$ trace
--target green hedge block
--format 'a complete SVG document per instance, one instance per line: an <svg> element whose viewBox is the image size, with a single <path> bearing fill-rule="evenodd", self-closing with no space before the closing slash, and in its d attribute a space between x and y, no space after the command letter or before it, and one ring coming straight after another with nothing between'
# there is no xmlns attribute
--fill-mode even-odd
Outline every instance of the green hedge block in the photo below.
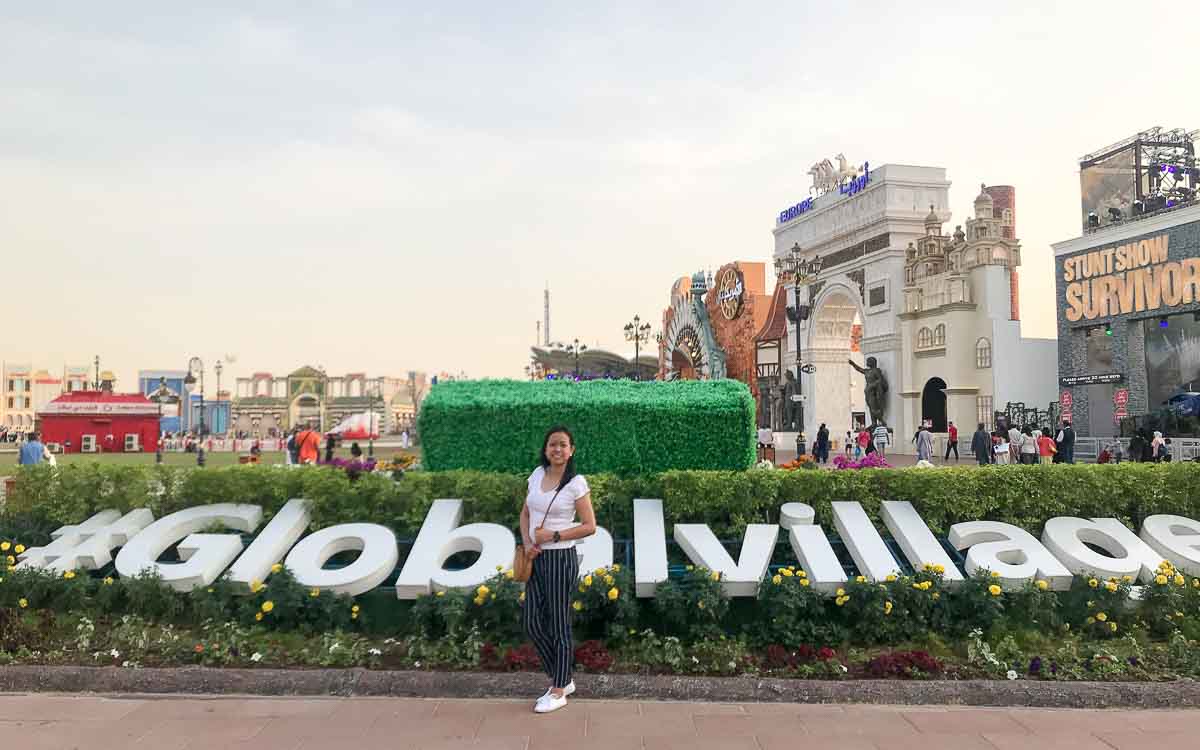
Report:
<svg viewBox="0 0 1200 750"><path fill-rule="evenodd" d="M673 382L593 381L483 381L449 382L435 386L424 401L419 420L425 468L436 471L460 469L526 474L536 467L546 429L559 423L570 427L577 445L576 466L581 473L647 474L676 469L738 470L750 467L755 461L755 404L747 386L733 380Z"/></svg>

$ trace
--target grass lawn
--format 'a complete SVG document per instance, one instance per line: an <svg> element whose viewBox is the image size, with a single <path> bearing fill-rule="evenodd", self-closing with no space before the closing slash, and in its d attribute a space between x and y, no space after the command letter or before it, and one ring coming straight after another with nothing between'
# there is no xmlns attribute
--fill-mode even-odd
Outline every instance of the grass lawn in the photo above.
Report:
<svg viewBox="0 0 1200 750"><path fill-rule="evenodd" d="M55 456L59 465L92 461L99 461L107 463L153 465L155 461L155 453L144 453L78 454L68 454ZM239 454L235 452L214 452L206 453L206 464L210 467L228 466L237 464ZM196 454L169 452L164 454L163 461L164 465L181 466L196 466ZM420 459L420 450L404 450L398 447L376 447L375 457L380 460L389 459L398 454L411 454ZM284 464L285 460L283 452L262 452L260 460L261 465ZM0 453L0 471L17 464L17 454L13 452ZM349 445L346 445L335 451L335 457L350 459ZM368 445L362 444L364 455Z"/></svg>

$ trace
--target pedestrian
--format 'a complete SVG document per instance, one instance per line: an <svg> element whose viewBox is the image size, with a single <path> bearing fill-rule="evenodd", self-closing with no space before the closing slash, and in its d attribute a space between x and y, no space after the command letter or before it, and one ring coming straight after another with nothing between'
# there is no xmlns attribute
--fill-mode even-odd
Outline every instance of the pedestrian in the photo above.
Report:
<svg viewBox="0 0 1200 750"><path fill-rule="evenodd" d="M401 442L401 448L404 450L408 450L411 444L410 441L410 436L407 428L401 432L400 440Z"/></svg>
<svg viewBox="0 0 1200 750"><path fill-rule="evenodd" d="M326 464L332 463L334 450L336 446L336 440L334 435L331 431L326 437L325 450L325 455L324 460Z"/></svg>
<svg viewBox="0 0 1200 750"><path fill-rule="evenodd" d="M856 460L870 452L870 434L865 425L860 428L857 437L857 446L855 456Z"/></svg>
<svg viewBox="0 0 1200 750"><path fill-rule="evenodd" d="M993 433L994 453L995 463L998 465L1009 465L1011 456L1010 445L1007 434L1003 429L998 429Z"/></svg>
<svg viewBox="0 0 1200 750"><path fill-rule="evenodd" d="M1154 431L1151 443L1151 460L1156 463L1161 461L1162 459L1165 442L1161 431Z"/></svg>
<svg viewBox="0 0 1200 750"><path fill-rule="evenodd" d="M881 458L886 458L886 449L890 441L889 431L884 420L880 420L875 428L873 432L873 444L876 452L878 452Z"/></svg>
<svg viewBox="0 0 1200 750"><path fill-rule="evenodd" d="M930 461L933 454L933 435L928 425L922 424L917 436L916 445L918 461Z"/></svg>
<svg viewBox="0 0 1200 750"><path fill-rule="evenodd" d="M588 483L584 477L576 473L573 458L576 448L570 431L565 426L554 426L546 434L537 467L527 480L527 497L520 516L523 547L518 553L526 556L533 567L526 585L522 616L524 629L534 645L552 685L534 704L534 713L548 713L565 707L567 696L576 691L572 676L574 656L571 623L571 597L578 585L579 565L575 542L595 534L596 524ZM577 514L582 523L574 523Z"/></svg>
<svg viewBox="0 0 1200 750"><path fill-rule="evenodd" d="M1055 442L1050 436L1050 432L1049 428L1043 428L1037 439L1040 463L1044 465L1048 465L1052 463L1057 449Z"/></svg>
<svg viewBox="0 0 1200 750"><path fill-rule="evenodd" d="M296 442L296 437L299 431L294 429L289 432L284 445L285 451L285 457L287 465L294 465L298 464L298 448Z"/></svg>
<svg viewBox="0 0 1200 750"><path fill-rule="evenodd" d="M45 446L41 443L37 432L30 432L27 436L25 442L20 446L18 456L18 464L24 466L35 465L41 463L44 459L46 452Z"/></svg>
<svg viewBox="0 0 1200 750"><path fill-rule="evenodd" d="M361 461L362 459L363 452L361 448L357 442L353 442L350 449L350 453L353 461Z"/></svg>
<svg viewBox="0 0 1200 750"><path fill-rule="evenodd" d="M1075 433L1069 420L1063 420L1062 427L1058 433L1056 441L1058 445L1058 456L1061 463L1074 464L1074 455Z"/></svg>
<svg viewBox="0 0 1200 750"><path fill-rule="evenodd" d="M296 446L299 462L302 464L316 464L319 456L320 448L320 439L319 435L313 428L312 424L308 423L305 429L298 434L296 438Z"/></svg>
<svg viewBox="0 0 1200 750"><path fill-rule="evenodd" d="M948 436L945 454L944 461L948 461L951 451L953 452L957 463L960 459L958 449L958 430L954 422L951 420L948 424Z"/></svg>
<svg viewBox="0 0 1200 750"><path fill-rule="evenodd" d="M1143 431L1139 429L1135 432L1130 441L1129 448L1129 457L1131 461L1138 462L1142 462L1142 453L1144 445L1144 438Z"/></svg>
<svg viewBox="0 0 1200 750"><path fill-rule="evenodd" d="M829 454L830 442L829 431L825 423L821 423L819 427L815 444L815 452L817 460L821 463L827 463Z"/></svg>
<svg viewBox="0 0 1200 750"><path fill-rule="evenodd" d="M848 430L846 434L844 452L847 459L851 458L852 453L855 449L855 442L852 435L852 432Z"/></svg>
<svg viewBox="0 0 1200 750"><path fill-rule="evenodd" d="M971 450L980 466L985 466L990 464L992 460L992 442L991 438L985 429L984 423L980 422L977 429L972 438Z"/></svg>
<svg viewBox="0 0 1200 750"><path fill-rule="evenodd" d="M1026 426L1022 432L1019 453L1019 459L1021 464L1031 465L1038 463L1038 451L1037 438L1034 436L1030 427Z"/></svg>
<svg viewBox="0 0 1200 750"><path fill-rule="evenodd" d="M1009 463L1016 464L1020 462L1020 450L1023 438L1022 432L1014 425L1009 428L1007 432L1007 440L1010 452Z"/></svg>

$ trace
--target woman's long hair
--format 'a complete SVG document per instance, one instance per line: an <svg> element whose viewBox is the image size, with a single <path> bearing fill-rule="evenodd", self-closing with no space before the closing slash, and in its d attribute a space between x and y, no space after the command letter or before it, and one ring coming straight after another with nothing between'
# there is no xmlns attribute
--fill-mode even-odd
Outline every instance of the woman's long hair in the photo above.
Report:
<svg viewBox="0 0 1200 750"><path fill-rule="evenodd" d="M540 464L544 470L550 468L550 462L547 456L547 448L550 437L558 432L566 435L570 446L574 448L574 441L573 436L569 428L563 425L557 425L550 428L545 434L540 456ZM574 455L568 458L561 480L556 489L560 491L577 475L574 463Z"/></svg>

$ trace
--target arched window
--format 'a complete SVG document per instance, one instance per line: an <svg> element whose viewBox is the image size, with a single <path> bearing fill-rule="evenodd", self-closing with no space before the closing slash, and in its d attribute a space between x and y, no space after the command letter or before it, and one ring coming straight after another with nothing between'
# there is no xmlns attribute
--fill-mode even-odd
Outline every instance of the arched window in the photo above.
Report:
<svg viewBox="0 0 1200 750"><path fill-rule="evenodd" d="M981 338L977 340L976 351L977 368L981 369L990 368L992 364L992 351L990 341L986 338Z"/></svg>
<svg viewBox="0 0 1200 750"><path fill-rule="evenodd" d="M938 324L935 328L933 334L933 346L945 346L945 335L946 331L945 324Z"/></svg>
<svg viewBox="0 0 1200 750"><path fill-rule="evenodd" d="M918 331L917 346L918 349L922 349L929 348L932 344L932 331L927 327L923 327Z"/></svg>

